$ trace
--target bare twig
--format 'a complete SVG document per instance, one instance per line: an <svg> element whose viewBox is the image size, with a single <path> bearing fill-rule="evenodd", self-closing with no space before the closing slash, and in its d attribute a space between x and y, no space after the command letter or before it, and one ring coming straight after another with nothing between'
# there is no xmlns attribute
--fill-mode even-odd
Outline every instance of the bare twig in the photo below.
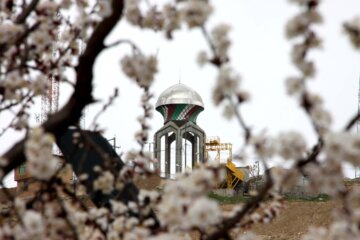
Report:
<svg viewBox="0 0 360 240"><path fill-rule="evenodd" d="M26 6L26 7L20 15L16 18L15 23L20 24L24 23L26 19L30 14L36 7L39 1L40 0L33 0L30 4Z"/></svg>
<svg viewBox="0 0 360 240"><path fill-rule="evenodd" d="M251 132L250 127L248 127L243 118L243 117L240 112L237 106L231 98L229 95L227 98L229 101L233 109L234 109L235 115L244 131L245 132L244 137L245 139L245 143L249 143L247 142L249 141L251 136Z"/></svg>
<svg viewBox="0 0 360 240"><path fill-rule="evenodd" d="M140 52L140 50L136 45L135 43L130 40L126 39L121 39L119 40L118 40L112 43L105 46L105 48L110 48L118 46L120 44L125 44L123 43L129 44L132 48L132 49Z"/></svg>
<svg viewBox="0 0 360 240"><path fill-rule="evenodd" d="M114 101L118 95L118 90L119 89L115 88L113 95L110 96L108 100L103 106L99 112L97 113L93 119L90 129L91 128L93 127L96 132L96 123L101 114L103 114L108 108L109 107L114 103Z"/></svg>
<svg viewBox="0 0 360 240"><path fill-rule="evenodd" d="M346 125L344 129L344 131L348 131L352 129L351 128L356 124L356 122L360 120L360 112L357 113L357 114L352 117Z"/></svg>
<svg viewBox="0 0 360 240"><path fill-rule="evenodd" d="M210 235L205 239L208 240L215 240L220 239L225 236L227 235L228 230L232 229L236 224L240 222L243 217L250 212L254 210L258 207L259 203L264 200L273 184L273 183L269 169L265 172L266 176L266 183L260 192L256 196L246 203L244 207L238 212L233 216L224 220L221 225L218 231L215 232Z"/></svg>
<svg viewBox="0 0 360 240"><path fill-rule="evenodd" d="M92 84L93 74L92 70L96 59L104 48L104 40L114 27L122 15L123 5L123 1L118 1L112 1L112 14L108 17L103 19L95 29L88 41L88 45L84 52L79 58L79 63L75 70L76 72L77 79L74 92L65 106L56 113L50 116L48 120L44 123L42 125L46 132L53 133L58 141L62 135L70 125L75 124L79 121L83 108L87 105L93 102L92 91ZM24 150L24 145L26 138L15 144L11 149L4 154L4 157L9 160L9 164L3 169L5 175L25 161Z"/></svg>

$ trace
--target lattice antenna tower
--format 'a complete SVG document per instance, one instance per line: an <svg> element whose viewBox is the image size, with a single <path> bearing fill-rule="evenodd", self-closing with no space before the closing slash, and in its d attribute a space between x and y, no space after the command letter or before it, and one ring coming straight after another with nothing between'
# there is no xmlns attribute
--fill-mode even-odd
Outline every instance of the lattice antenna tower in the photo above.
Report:
<svg viewBox="0 0 360 240"><path fill-rule="evenodd" d="M50 114L58 111L59 103L59 81L52 75L50 75L48 79L48 89L46 93L47 94L42 95L41 108L41 123L43 123L47 118L48 114ZM55 58L57 54L57 50L60 32L59 28L57 31L56 41L54 41L52 48L52 57ZM57 12L57 18L60 19L60 12Z"/></svg>

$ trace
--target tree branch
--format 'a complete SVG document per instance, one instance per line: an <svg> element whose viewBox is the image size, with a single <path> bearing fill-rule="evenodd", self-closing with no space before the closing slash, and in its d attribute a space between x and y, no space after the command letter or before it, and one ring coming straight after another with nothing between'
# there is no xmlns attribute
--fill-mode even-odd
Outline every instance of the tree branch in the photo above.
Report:
<svg viewBox="0 0 360 240"><path fill-rule="evenodd" d="M123 6L124 4L122 0L114 0L112 3L112 14L108 17L103 19L96 28L92 34L87 44L87 46L84 52L79 58L79 63L75 70L76 72L77 79L74 92L64 107L56 113L50 116L46 122L42 124L42 126L46 132L53 133L58 141L60 137L70 125L76 124L80 119L83 108L87 105L93 102L92 93L93 66L97 57L104 48L104 40L112 30L122 16ZM24 145L26 138L15 144L10 150L5 153L3 157L9 161L9 164L3 168L4 174L2 177L7 174L25 161L24 150Z"/></svg>
<svg viewBox="0 0 360 240"><path fill-rule="evenodd" d="M24 23L26 19L30 14L36 7L39 1L40 0L34 0L28 5L27 6L20 15L16 18L15 23L20 24Z"/></svg>
<svg viewBox="0 0 360 240"><path fill-rule="evenodd" d="M344 130L345 131L349 131L353 126L356 122L360 120L360 112L358 112L355 116L351 118L349 122L346 126Z"/></svg>
<svg viewBox="0 0 360 240"><path fill-rule="evenodd" d="M206 240L213 240L220 239L226 235L228 231L229 230L233 228L236 224L240 222L243 217L250 212L258 207L259 203L264 200L268 193L268 192L273 185L273 183L272 179L270 175L270 171L269 169L265 172L266 176L266 182L264 186L258 195L257 195L246 203L245 206L232 217L225 219L222 223L222 225L219 230L213 233L206 238Z"/></svg>

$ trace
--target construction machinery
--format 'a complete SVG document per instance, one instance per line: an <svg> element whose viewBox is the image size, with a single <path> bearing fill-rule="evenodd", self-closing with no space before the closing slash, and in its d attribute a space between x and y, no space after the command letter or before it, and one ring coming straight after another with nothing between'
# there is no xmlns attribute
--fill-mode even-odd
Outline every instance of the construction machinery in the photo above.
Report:
<svg viewBox="0 0 360 240"><path fill-rule="evenodd" d="M226 151L228 155L227 158L225 165L227 173L226 178L226 187L231 189L236 190L240 188L242 183L246 180L246 174L244 169L240 169L236 167L234 163L232 161L232 144L230 143L221 143L220 138L216 136L217 137L209 137L206 139L205 148L205 155L206 159L209 159L209 153L212 152L216 152L215 161L216 161L221 164L221 152Z"/></svg>

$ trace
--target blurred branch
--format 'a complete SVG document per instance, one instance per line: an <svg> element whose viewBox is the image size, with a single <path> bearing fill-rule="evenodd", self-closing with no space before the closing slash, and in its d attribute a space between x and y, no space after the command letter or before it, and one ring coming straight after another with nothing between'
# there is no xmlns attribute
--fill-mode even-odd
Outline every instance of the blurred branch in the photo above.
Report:
<svg viewBox="0 0 360 240"><path fill-rule="evenodd" d="M354 116L353 116L345 127L344 131L348 131L352 129L351 128L353 127L354 124L355 126L356 122L360 120L360 112L359 112Z"/></svg>
<svg viewBox="0 0 360 240"><path fill-rule="evenodd" d="M245 132L244 134L245 142L246 143L248 143L250 139L251 135L251 130L249 126L247 125L246 124L243 117L240 112L237 106L231 98L229 95L228 97L227 97L233 109L234 109L235 115L241 126Z"/></svg>
<svg viewBox="0 0 360 240"><path fill-rule="evenodd" d="M263 201L266 197L268 193L268 192L273 185L273 183L269 169L268 168L265 172L266 176L266 182L264 186L260 192L253 198L246 203L245 206L232 217L225 219L222 223L219 230L210 235L205 239L208 240L214 240L221 239L227 236L229 230L231 229L242 220L244 216L245 216L250 212L256 209L259 205L259 203Z"/></svg>
<svg viewBox="0 0 360 240"><path fill-rule="evenodd" d="M122 16L123 8L123 1L112 1L112 14L108 17L103 19L95 29L87 42L87 46L83 54L79 58L79 65L75 68L77 79L73 94L72 95L65 106L56 113L49 116L49 118L42 126L46 132L53 133L58 141L61 136L69 126L76 124L79 120L81 116L83 108L87 105L93 102L92 91L93 67L96 59L104 48L104 40L112 30ZM24 150L24 146L26 139L25 137L24 139L15 144L12 148L5 153L3 157L9 160L9 164L4 169L4 176L21 164L25 161Z"/></svg>
<svg viewBox="0 0 360 240"><path fill-rule="evenodd" d="M15 23L20 24L24 23L26 19L30 14L36 7L39 1L40 0L33 0L30 4L26 6L26 7L20 15L16 18Z"/></svg>

